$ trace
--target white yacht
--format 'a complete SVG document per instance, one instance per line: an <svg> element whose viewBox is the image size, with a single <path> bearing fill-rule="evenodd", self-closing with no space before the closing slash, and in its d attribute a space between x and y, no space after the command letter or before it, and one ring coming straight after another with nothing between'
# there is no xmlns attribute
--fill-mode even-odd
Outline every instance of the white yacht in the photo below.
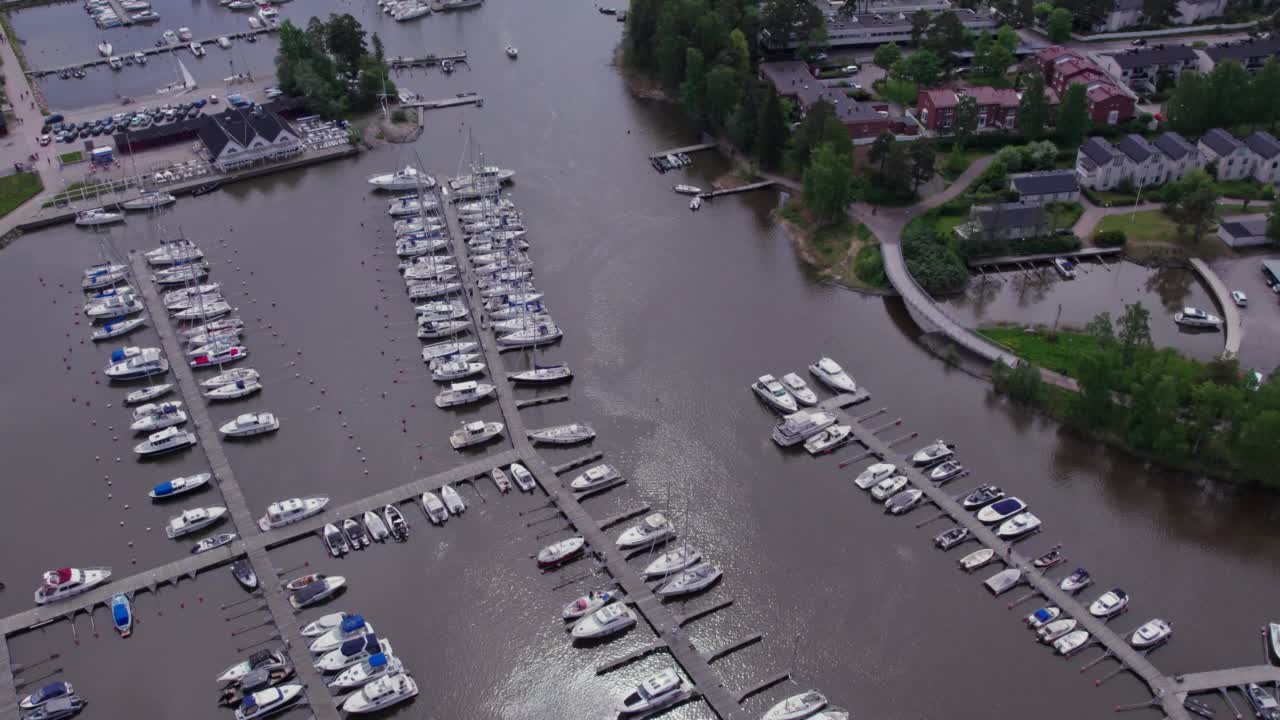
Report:
<svg viewBox="0 0 1280 720"><path fill-rule="evenodd" d="M771 375L767 374L758 378L751 386L752 391L773 409L784 414L791 414L797 412L797 405L796 398L789 394L782 384Z"/></svg>
<svg viewBox="0 0 1280 720"><path fill-rule="evenodd" d="M170 427L150 435L146 441L135 445L134 450L138 455L145 457L158 455L191 447L197 444L197 439L194 433L182 430L176 427Z"/></svg>
<svg viewBox="0 0 1280 720"><path fill-rule="evenodd" d="M206 398L216 401L221 401L241 398L263 390L261 383L252 380L248 381L241 380L233 383L209 389L203 393Z"/></svg>
<svg viewBox="0 0 1280 720"><path fill-rule="evenodd" d="M238 368L221 373L200 382L201 386L207 388L215 388L220 387L238 382L255 382L259 380L259 374L256 370L249 368Z"/></svg>
<svg viewBox="0 0 1280 720"><path fill-rule="evenodd" d="M104 375L111 380L134 380L168 372L170 363L162 357L158 348L142 348L138 354L122 359L113 352L112 363L103 370Z"/></svg>
<svg viewBox="0 0 1280 720"><path fill-rule="evenodd" d="M218 292L221 288L221 283L209 283L194 286L186 287L164 293L161 299L167 308L174 309L179 309L175 304L196 297L209 295ZM162 257L162 254L155 257ZM181 305L185 307L190 305Z"/></svg>
<svg viewBox="0 0 1280 720"><path fill-rule="evenodd" d="M154 385L128 393L125 398L126 404L131 405L141 403L145 403L158 398L172 391L174 386L171 384L166 383Z"/></svg>
<svg viewBox="0 0 1280 720"><path fill-rule="evenodd" d="M165 44L170 45L177 45L179 41L177 34L172 29L168 29L162 32L162 38Z"/></svg>
<svg viewBox="0 0 1280 720"><path fill-rule="evenodd" d="M467 381L468 382L453 383L449 389L441 391L436 397L434 401L437 407L446 408L470 404L481 401L496 394L496 387L490 384Z"/></svg>
<svg viewBox="0 0 1280 720"><path fill-rule="evenodd" d="M1000 523L1026 510L1028 506L1018 498L1012 497L1003 499L984 508L977 513L977 518L980 522L990 525Z"/></svg>
<svg viewBox="0 0 1280 720"><path fill-rule="evenodd" d="M91 339L95 342L99 342L123 336L139 328L144 325L146 321L145 317L136 317L106 323L100 328L94 330L91 334Z"/></svg>
<svg viewBox="0 0 1280 720"><path fill-rule="evenodd" d="M1053 645L1059 654L1064 656L1068 656L1080 649L1090 640L1090 635L1087 631L1078 629L1072 631L1053 641Z"/></svg>
<svg viewBox="0 0 1280 720"><path fill-rule="evenodd" d="M86 304L85 311L86 316L92 320L107 320L121 318L142 312L145 308L142 302L130 294L110 296L94 302Z"/></svg>
<svg viewBox="0 0 1280 720"><path fill-rule="evenodd" d="M509 467L509 471L515 484L521 491L530 492L537 488L536 480L532 473L524 466L520 463L512 463Z"/></svg>
<svg viewBox="0 0 1280 720"><path fill-rule="evenodd" d="M800 720L804 718L808 718L826 706L828 701L821 693L812 690L789 697L773 706L762 716L762 720Z"/></svg>
<svg viewBox="0 0 1280 720"><path fill-rule="evenodd" d="M320 636L341 625L344 620L352 615L344 612L337 612L324 615L305 625L301 628L300 633L304 638L315 638Z"/></svg>
<svg viewBox="0 0 1280 720"><path fill-rule="evenodd" d="M212 478L212 474L207 472L188 476L182 476L157 484L148 494L153 499L166 499L193 491L207 484Z"/></svg>
<svg viewBox="0 0 1280 720"><path fill-rule="evenodd" d="M135 413L135 417L130 426L130 431L151 433L156 431L186 423L189 418L178 402L168 402L157 405L143 405ZM152 412L138 413L145 408L153 408Z"/></svg>
<svg viewBox="0 0 1280 720"><path fill-rule="evenodd" d="M385 675L369 682L358 692L346 698L341 706L344 711L351 714L358 714L374 712L401 702L417 695L419 690L415 681L408 674L399 673Z"/></svg>
<svg viewBox="0 0 1280 720"><path fill-rule="evenodd" d="M403 671L403 663L396 657L384 651L373 655L361 662L345 669L327 684L329 688L337 690L347 690L360 687L380 677L399 673Z"/></svg>
<svg viewBox="0 0 1280 720"><path fill-rule="evenodd" d="M1168 639L1171 635L1172 629L1169 623L1161 619L1153 619L1137 629L1130 638L1131 645L1138 649L1146 649L1156 646Z"/></svg>
<svg viewBox="0 0 1280 720"><path fill-rule="evenodd" d="M528 431L527 436L533 442L558 445L569 445L587 441L592 439L597 435L591 426L584 423L572 423L564 425L554 426Z"/></svg>
<svg viewBox="0 0 1280 720"><path fill-rule="evenodd" d="M1016 515L1002 523L997 529L996 534L999 538L1012 539L1022 537L1038 530L1041 525L1040 518L1029 512L1024 512Z"/></svg>
<svg viewBox="0 0 1280 720"><path fill-rule="evenodd" d="M620 534L616 541L617 546L622 550L627 551L650 546L674 537L675 531L668 519L661 512L647 515L640 523L627 529Z"/></svg>
<svg viewBox="0 0 1280 720"><path fill-rule="evenodd" d="M230 313L233 309L228 302L222 299L213 299L209 301L191 305L174 313L175 320L211 320Z"/></svg>
<svg viewBox="0 0 1280 720"><path fill-rule="evenodd" d="M810 406L815 405L818 401L816 393L807 385L806 381L794 372L789 372L782 377L782 384L791 395L801 404Z"/></svg>
<svg viewBox="0 0 1280 720"><path fill-rule="evenodd" d="M807 452L812 455L821 455L836 449L847 443L852 436L852 427L848 425L832 425L817 434L812 436L805 441L804 446Z"/></svg>
<svg viewBox="0 0 1280 720"><path fill-rule="evenodd" d="M264 532L290 524L320 513L330 503L330 497L322 495L303 498L293 498L271 503L268 507L265 515L258 520L259 527Z"/></svg>
<svg viewBox="0 0 1280 720"><path fill-rule="evenodd" d="M451 515L459 515L466 510L466 506L458 492L450 484L445 484L440 489L441 497L444 504Z"/></svg>
<svg viewBox="0 0 1280 720"><path fill-rule="evenodd" d="M167 206L176 202L176 197L170 193L157 191L148 191L140 194L139 197L123 202L120 206L126 210L145 211Z"/></svg>
<svg viewBox="0 0 1280 720"><path fill-rule="evenodd" d="M308 649L313 653L323 654L338 648L345 641L374 632L372 627L360 614L354 614L344 617L339 626L328 631L311 642Z"/></svg>
<svg viewBox="0 0 1280 720"><path fill-rule="evenodd" d="M184 329L180 331L184 338L190 338L202 335L217 334L232 331L240 331L244 329L244 324L243 320L237 317L231 317L211 321L203 324Z"/></svg>
<svg viewBox="0 0 1280 720"><path fill-rule="evenodd" d="M150 266L164 266L198 261L203 259L205 253L194 243L184 238L163 243L160 247L147 251L144 256ZM167 303L171 297L210 292L203 285L196 288L185 288L165 294L164 298ZM216 290L219 285L215 283L211 286Z"/></svg>
<svg viewBox="0 0 1280 720"><path fill-rule="evenodd" d="M473 421L462 423L462 427L450 433L450 444L454 449L458 450L487 442L500 436L504 428L504 424L500 422Z"/></svg>
<svg viewBox="0 0 1280 720"><path fill-rule="evenodd" d="M280 426L278 418L269 412L243 413L231 421L224 424L219 428L219 432L227 437L247 437L272 432L278 430Z"/></svg>
<svg viewBox="0 0 1280 720"><path fill-rule="evenodd" d="M443 502L433 492L424 492L420 498L420 502L423 508L424 512L432 523L436 525L441 525L448 521L450 516L448 511Z"/></svg>
<svg viewBox="0 0 1280 720"><path fill-rule="evenodd" d="M209 270L208 263L203 260L195 263L178 264L156 271L152 277L157 284L165 286L172 285L181 285L200 280L208 275Z"/></svg>
<svg viewBox="0 0 1280 720"><path fill-rule="evenodd" d="M227 508L220 506L203 507L184 510L179 515L169 519L165 528L166 536L172 539L198 531L222 520L227 515Z"/></svg>
<svg viewBox="0 0 1280 720"><path fill-rule="evenodd" d="M321 602L331 597L341 590L346 584L346 578L342 576L323 576L316 579L291 593L289 597L289 603L296 611ZM367 637L373 637L372 632Z"/></svg>
<svg viewBox="0 0 1280 720"><path fill-rule="evenodd" d="M722 575L722 571L716 566L706 563L698 563L676 573L668 580L653 591L660 598L675 597L699 592L707 588L718 580Z"/></svg>
<svg viewBox="0 0 1280 720"><path fill-rule="evenodd" d="M933 443L921 449L912 455L911 459L915 465L925 467L931 466L954 457L954 450L946 443L942 440L938 440Z"/></svg>
<svg viewBox="0 0 1280 720"><path fill-rule="evenodd" d="M303 685L294 683L290 683L261 690L246 696L235 712L235 720L257 720L280 712L288 708L300 699L303 693Z"/></svg>
<svg viewBox="0 0 1280 720"><path fill-rule="evenodd" d="M856 383L842 368L838 363L827 357L822 357L815 363L810 365L809 370L821 381L837 392L856 393L857 389Z"/></svg>
<svg viewBox="0 0 1280 720"><path fill-rule="evenodd" d="M1216 329L1222 326L1222 320L1216 316L1209 314L1202 310L1197 308L1188 306L1183 308L1181 312L1175 313L1174 320L1179 324L1190 327Z"/></svg>
<svg viewBox="0 0 1280 720"><path fill-rule="evenodd" d="M825 411L804 409L784 417L783 421L776 425L772 434L773 441L780 446L787 447L800 443L825 429L836 422L835 414Z"/></svg>
<svg viewBox="0 0 1280 720"><path fill-rule="evenodd" d="M484 373L486 366L483 362L470 362L463 360L451 360L431 370L433 380L437 382L449 382Z"/></svg>
<svg viewBox="0 0 1280 720"><path fill-rule="evenodd" d="M693 695L694 687L674 669L668 668L646 679L636 687L636 689L625 697L617 709L621 717L626 717L654 712L687 699Z"/></svg>
<svg viewBox="0 0 1280 720"><path fill-rule="evenodd" d="M113 575L110 567L90 567L81 569L77 568L62 568L46 572L42 575L42 585L34 591L34 602L39 605L66 599L85 592L106 582Z"/></svg>
<svg viewBox="0 0 1280 720"><path fill-rule="evenodd" d="M876 501L883 501L902 490L908 484L908 480L905 476L899 475L886 478L871 488L870 494Z"/></svg>
<svg viewBox="0 0 1280 720"><path fill-rule="evenodd" d="M319 658L314 664L317 670L324 672L335 672L359 663L379 653L391 653L390 643L382 640L375 633L372 633L345 641L339 648L329 652Z"/></svg>
<svg viewBox="0 0 1280 720"><path fill-rule="evenodd" d="M183 42L188 42L192 40L193 34L189 27L179 27L177 37Z"/></svg>
<svg viewBox="0 0 1280 720"><path fill-rule="evenodd" d="M125 280L128 275L128 268L122 265L100 265L86 270L81 280L82 289L87 291L110 287ZM114 291L109 291L109 295L122 294L121 288ZM131 286L127 291L132 292ZM86 312L88 307L86 304Z"/></svg>
<svg viewBox="0 0 1280 720"><path fill-rule="evenodd" d="M1103 594L1089 606L1089 611L1094 617L1109 618L1119 613L1127 606L1129 599L1127 592L1119 588L1115 588Z"/></svg>
<svg viewBox="0 0 1280 720"><path fill-rule="evenodd" d="M264 670L268 671L289 667L289 661L286 654L279 650L261 650L253 653L245 660L239 662L227 668L215 678L218 684L234 684L255 671Z"/></svg>
<svg viewBox="0 0 1280 720"><path fill-rule="evenodd" d="M124 221L124 212L108 211L102 208L98 208L79 212L74 223L78 226L95 226Z"/></svg>
<svg viewBox="0 0 1280 720"><path fill-rule="evenodd" d="M536 556L536 560L539 567L545 569L555 567L579 556L585 550L585 539L579 536L575 536L551 544L541 549Z"/></svg>
<svg viewBox="0 0 1280 720"><path fill-rule="evenodd" d="M594 466L573 478L570 482L570 489L576 492L581 492L617 483L621 480L621 475L615 467L607 463Z"/></svg>
<svg viewBox="0 0 1280 720"><path fill-rule="evenodd" d="M436 184L436 180L425 173L420 173L418 169L410 165L406 165L403 169L390 173L370 175L367 179L368 184L379 190L404 191L433 188Z"/></svg>
<svg viewBox="0 0 1280 720"><path fill-rule="evenodd" d="M425 346L422 351L422 357L425 362L429 362L434 359L470 352L478 347L478 343L471 341L449 341L441 343L437 343Z"/></svg>
<svg viewBox="0 0 1280 720"><path fill-rule="evenodd" d="M855 485L860 489L865 490L869 490L880 482L890 477L897 472L896 465L889 463L875 463L859 474L854 481Z"/></svg>
<svg viewBox="0 0 1280 720"><path fill-rule="evenodd" d="M634 626L637 620L631 609L624 603L615 603L604 607L597 611L578 620L572 627L571 634L575 640L586 640L602 638L613 635L626 630Z"/></svg>
<svg viewBox="0 0 1280 720"><path fill-rule="evenodd" d="M664 577L692 566L701 561L702 557L700 552L686 545L681 545L658 556L643 569L643 574L649 577Z"/></svg>
<svg viewBox="0 0 1280 720"><path fill-rule="evenodd" d="M548 320L538 322L520 330L499 336L496 341L498 345L505 347L531 347L555 342L563 337L563 333L554 322Z"/></svg>

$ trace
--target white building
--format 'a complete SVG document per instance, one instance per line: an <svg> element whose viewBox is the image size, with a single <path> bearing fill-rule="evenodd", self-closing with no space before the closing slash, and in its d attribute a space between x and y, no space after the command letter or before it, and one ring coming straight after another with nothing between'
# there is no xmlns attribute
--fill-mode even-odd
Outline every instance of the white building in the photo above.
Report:
<svg viewBox="0 0 1280 720"><path fill-rule="evenodd" d="M1124 137L1115 145L1099 137L1089 138L1077 152L1076 175L1081 185L1096 190L1112 190L1127 180L1136 188L1156 186L1182 178L1189 170L1201 166L1201 158L1195 147L1177 133L1167 132L1150 141L1135 133Z"/></svg>
<svg viewBox="0 0 1280 720"><path fill-rule="evenodd" d="M1202 167L1202 160L1195 146L1190 143L1178 133L1172 132L1165 132L1155 138L1153 143L1161 152L1165 158L1164 163L1166 171L1166 182L1181 179L1189 170Z"/></svg>
<svg viewBox="0 0 1280 720"><path fill-rule="evenodd" d="M1225 130L1216 128L1209 131L1198 141L1197 148L1206 166L1212 164L1216 168L1214 175L1219 180L1233 180L1251 176L1253 161L1253 156L1248 147Z"/></svg>
<svg viewBox="0 0 1280 720"><path fill-rule="evenodd" d="M298 135L288 123L277 114L259 107L248 109L229 109L223 112L204 115L197 135L207 150L210 163L225 172L245 167L258 162L280 160L302 153L303 145Z"/></svg>
<svg viewBox="0 0 1280 720"><path fill-rule="evenodd" d="M1111 143L1099 137L1089 137L1077 151L1076 172L1080 185L1095 190L1111 190L1122 182L1127 176L1125 169L1125 157Z"/></svg>
<svg viewBox="0 0 1280 720"><path fill-rule="evenodd" d="M1252 177L1260 182L1271 184L1280 184L1280 141L1270 134L1264 131L1255 131L1245 138L1244 142L1252 156Z"/></svg>

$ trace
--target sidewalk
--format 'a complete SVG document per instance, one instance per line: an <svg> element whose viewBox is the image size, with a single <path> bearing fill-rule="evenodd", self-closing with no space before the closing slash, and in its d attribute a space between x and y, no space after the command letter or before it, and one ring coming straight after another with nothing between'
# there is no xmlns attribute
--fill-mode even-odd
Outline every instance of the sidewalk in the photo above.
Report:
<svg viewBox="0 0 1280 720"><path fill-rule="evenodd" d="M13 49L4 35L0 32L0 69L3 73L6 93L13 108L15 119L9 126L9 134L0 145L0 167L12 167L16 163L29 163L32 153L38 153L40 157L34 164L45 188L45 192L29 200L0 220L0 237L6 234L40 208L41 198L57 185L56 172L52 164L53 146L40 147L36 139L43 124L43 117L31 97L30 85Z"/></svg>

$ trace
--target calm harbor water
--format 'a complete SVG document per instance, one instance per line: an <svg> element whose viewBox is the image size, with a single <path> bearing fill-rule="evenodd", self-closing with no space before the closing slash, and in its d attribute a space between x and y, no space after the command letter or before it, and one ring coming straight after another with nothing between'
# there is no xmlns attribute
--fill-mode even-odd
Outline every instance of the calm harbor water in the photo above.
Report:
<svg viewBox="0 0 1280 720"><path fill-rule="evenodd" d="M1144 696L1137 682L1124 675L1097 689L1074 668L1031 641L1014 611L954 567L965 547L942 554L930 542L944 523L913 529L929 512L891 519L867 499L829 459L779 452L767 438L773 418L746 389L762 373L800 372L821 353L837 358L874 395L866 410L885 406L922 445L938 436L955 443L974 476L960 483L996 482L1029 502L1047 528L1025 551L1064 542L1070 565L1090 568L1100 591L1120 585L1134 597L1120 630L1160 616L1174 623L1175 639L1152 657L1168 673L1262 662L1257 627L1274 618L1276 515L1271 499L1146 468L993 396L985 383L948 368L921 348L899 303L813 283L769 215L778 198L766 193L722 199L691 215L669 186L683 180L705 185L726 168L715 157L699 156L687 175L655 175L646 154L694 139L666 108L630 98L610 62L621 26L577 0L553 7L497 1L460 16L433 16L408 27L370 21L395 55L467 48L471 72L405 75L403 85L433 98L473 89L487 98L484 107L430 113L425 134L412 148L394 147L182 201L158 222L199 241L247 322L251 364L265 375L262 395L210 411L216 421L257 407L278 413L283 430L257 442L227 445L229 458L253 511L280 497L323 492L342 503L455 465L459 457L445 437L462 417L497 418L493 403L462 413L436 410L389 245L390 222L362 178L420 158L433 174L456 172L468 130L492 161L518 171L511 195L526 215L539 284L567 340L540 356L573 366L572 401L523 411L529 427L583 419L596 425L596 448L628 476L628 485L586 503L598 518L648 503L673 515L681 535L726 570L726 580L690 608L733 596L736 606L689 626L690 641L707 650L759 630L766 641L715 664L732 690L785 669L862 717L907 718L962 715L1063 720L1097 716ZM314 538L272 551L276 565L344 574L351 589L323 610L359 610L389 639L423 686L422 696L393 715L405 718L598 718L633 682L667 662L662 654L598 679L593 667L647 642L641 628L601 647L573 648L562 633L557 608L593 583L553 587L590 569L585 562L542 576L528 557L562 532L528 496L497 497L491 485L461 489L471 510L442 529L429 527L419 510L407 508L414 538L331 561ZM165 540L159 528L173 510L144 502L151 483L204 468L199 450L148 465L133 462L120 390L98 383L108 349L90 347L74 284L80 269L102 255L155 246L159 230L142 218L102 234L66 226L29 236L5 249L0 274L8 323L24 327L24 352L10 353L0 450L8 461L10 501L0 531L6 554L0 612L27 608L39 571L58 565L107 564L125 573L184 555L189 543ZM213 675L238 657L231 631L256 625L262 613L229 621L219 605L243 597L224 570L139 599L136 637L120 642L100 609L95 639L81 616L78 646L64 622L10 640L16 663L61 653L57 663L93 703L84 717L132 718L141 704L158 716L228 717L213 706ZM95 34L82 16L75 43L91 53ZM779 688L747 703L754 713L786 694ZM711 717L695 703L670 717ZM1146 277L1122 275L1137 298ZM501 54L507 42L521 47L518 62ZM331 9L291 4L285 15ZM552 464L585 451L552 450ZM372 15L371 5L331 6ZM150 329L128 342L154 344ZM530 361L511 353L508 368Z"/></svg>

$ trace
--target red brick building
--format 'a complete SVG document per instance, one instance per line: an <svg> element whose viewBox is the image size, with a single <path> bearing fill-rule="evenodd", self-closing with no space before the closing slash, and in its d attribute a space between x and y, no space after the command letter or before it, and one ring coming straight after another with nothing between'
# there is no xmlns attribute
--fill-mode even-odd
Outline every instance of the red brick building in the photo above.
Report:
<svg viewBox="0 0 1280 720"><path fill-rule="evenodd" d="M954 130L956 111L962 96L971 96L976 100L978 115L978 129L1012 129L1015 125L1019 99L1018 93L1011 89L1002 89L983 86L952 89L921 90L917 101L920 123L930 130L945 134Z"/></svg>
<svg viewBox="0 0 1280 720"><path fill-rule="evenodd" d="M1098 65L1083 55L1062 46L1055 46L1042 50L1037 56L1047 87L1059 97L1064 96L1070 86L1079 84L1087 87L1088 113L1093 123L1113 125L1133 118L1136 113L1136 98L1116 82Z"/></svg>

